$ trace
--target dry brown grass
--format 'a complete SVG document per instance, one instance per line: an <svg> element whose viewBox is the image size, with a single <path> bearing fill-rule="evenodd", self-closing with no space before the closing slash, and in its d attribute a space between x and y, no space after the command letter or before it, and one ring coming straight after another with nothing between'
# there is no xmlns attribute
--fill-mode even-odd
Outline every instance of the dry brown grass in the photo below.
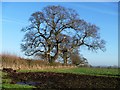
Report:
<svg viewBox="0 0 120 90"><path fill-rule="evenodd" d="M52 68L70 68L75 67L70 65L68 66L63 66L63 65L59 63L55 63L51 65L47 62L42 60L34 60L26 59L19 57L15 55L9 54L2 54L1 56L0 54L1 60L0 59L1 65L1 69L4 68L11 68L15 70L19 70L19 69L23 70L27 70L40 69L44 69L49 68L47 69Z"/></svg>

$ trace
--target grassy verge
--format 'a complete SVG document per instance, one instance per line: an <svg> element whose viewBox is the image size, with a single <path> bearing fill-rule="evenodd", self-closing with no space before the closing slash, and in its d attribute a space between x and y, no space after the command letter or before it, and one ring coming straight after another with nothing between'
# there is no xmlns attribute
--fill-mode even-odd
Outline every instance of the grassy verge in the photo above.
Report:
<svg viewBox="0 0 120 90"><path fill-rule="evenodd" d="M3 83L2 88L20 88L24 90L24 88L28 88L32 90L32 88L36 88L35 87L27 85L23 85L13 84L4 84Z"/></svg>
<svg viewBox="0 0 120 90"><path fill-rule="evenodd" d="M33 89L31 88L36 88L34 86L24 85L15 84L11 84L11 80L12 81L8 76L7 78L7 73L0 71L1 75L0 76L2 79L2 87L0 88L5 89L9 88L13 89L18 88L16 89L20 88L20 90L22 89L23 90L26 88Z"/></svg>
<svg viewBox="0 0 120 90"><path fill-rule="evenodd" d="M18 72L50 72L63 73L67 73L80 74L90 75L103 76L101 75L108 76L120 76L119 72L118 74L118 69L110 68L87 68L83 67L81 68L68 68L70 69L66 68L68 69L63 68L59 69L50 69L36 70L21 70Z"/></svg>

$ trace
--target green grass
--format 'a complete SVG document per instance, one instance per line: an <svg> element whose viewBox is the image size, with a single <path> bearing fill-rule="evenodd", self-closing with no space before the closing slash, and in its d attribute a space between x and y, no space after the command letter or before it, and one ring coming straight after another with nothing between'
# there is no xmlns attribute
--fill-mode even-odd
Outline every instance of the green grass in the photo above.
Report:
<svg viewBox="0 0 120 90"><path fill-rule="evenodd" d="M33 86L25 85L13 84L4 84L3 83L2 88L31 88L31 89L36 87Z"/></svg>
<svg viewBox="0 0 120 90"><path fill-rule="evenodd" d="M3 79L2 77L2 81L3 85L5 83L10 83L11 81L11 79Z"/></svg>
<svg viewBox="0 0 120 90"><path fill-rule="evenodd" d="M18 72L50 72L63 73L67 73L80 74L91 75L93 75L100 76L98 75L102 76L100 75L111 76L116 76L120 75L120 73L118 73L118 69L110 68L87 68L83 67L81 68L77 68L63 69L64 68L60 69L51 69L37 70L21 70Z"/></svg>
<svg viewBox="0 0 120 90"><path fill-rule="evenodd" d="M0 71L0 78L4 77L8 74L7 73Z"/></svg>

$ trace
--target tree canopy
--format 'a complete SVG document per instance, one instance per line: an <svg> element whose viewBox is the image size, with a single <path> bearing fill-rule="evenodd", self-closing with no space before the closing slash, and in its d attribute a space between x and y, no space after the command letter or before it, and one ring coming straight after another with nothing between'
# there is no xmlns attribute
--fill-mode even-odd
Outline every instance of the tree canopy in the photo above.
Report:
<svg viewBox="0 0 120 90"><path fill-rule="evenodd" d="M64 60L64 63L67 64L68 57L69 59L71 55L71 54L74 50L79 48L82 46L88 47L88 50L96 51L100 49L100 50L105 51L105 41L102 39L101 38L99 32L99 27L98 27L95 25L87 22L80 18L78 14L75 10L67 8L60 6L46 6L48 7L44 7L42 11L39 11L32 14L29 19L30 23L31 24L21 30L26 33L22 41L21 48L22 50L27 56L38 55L45 60L46 60L50 63L55 62L59 57Z"/></svg>

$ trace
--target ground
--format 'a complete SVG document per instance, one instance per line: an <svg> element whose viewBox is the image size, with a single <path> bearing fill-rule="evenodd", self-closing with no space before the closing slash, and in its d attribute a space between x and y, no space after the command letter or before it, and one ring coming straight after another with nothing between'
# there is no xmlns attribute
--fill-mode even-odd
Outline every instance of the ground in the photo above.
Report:
<svg viewBox="0 0 120 90"><path fill-rule="evenodd" d="M54 89L63 88L95 88L93 89L102 88L113 88L117 89L119 88L120 90L120 85L119 87L120 82L120 78L115 76L115 77L102 76L90 75L80 74L66 73L62 73L58 72L60 73L50 72L21 72L11 71L13 70L6 72L8 73L8 77L12 78L11 79L11 82L9 83L13 84L26 85L33 86L37 88L44 88L48 89L49 87L49 89L54 88Z"/></svg>

